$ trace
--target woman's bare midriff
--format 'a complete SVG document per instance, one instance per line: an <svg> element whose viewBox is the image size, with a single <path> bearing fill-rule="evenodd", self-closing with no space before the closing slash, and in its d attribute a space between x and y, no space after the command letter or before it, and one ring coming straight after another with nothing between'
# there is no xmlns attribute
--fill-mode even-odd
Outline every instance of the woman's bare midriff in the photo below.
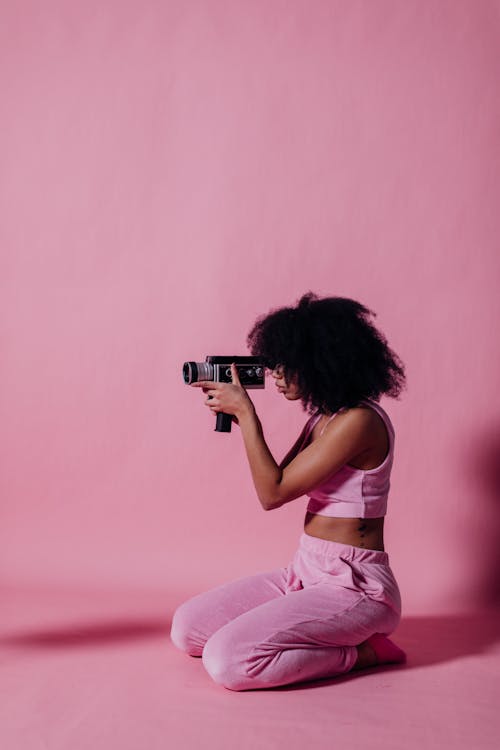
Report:
<svg viewBox="0 0 500 750"><path fill-rule="evenodd" d="M304 530L308 535L365 549L380 550L384 551L383 530L384 518L334 518L306 512Z"/></svg>
<svg viewBox="0 0 500 750"><path fill-rule="evenodd" d="M383 535L384 517L374 518L347 518L329 517L306 512L304 523L304 530L307 535L367 549L385 551ZM356 468L367 470L375 468L381 464L386 456L389 449L389 441L386 428L380 416L370 409L374 415L373 435L374 439L373 447L357 456L348 464ZM313 429L310 438L310 442L317 438L327 420L322 416Z"/></svg>

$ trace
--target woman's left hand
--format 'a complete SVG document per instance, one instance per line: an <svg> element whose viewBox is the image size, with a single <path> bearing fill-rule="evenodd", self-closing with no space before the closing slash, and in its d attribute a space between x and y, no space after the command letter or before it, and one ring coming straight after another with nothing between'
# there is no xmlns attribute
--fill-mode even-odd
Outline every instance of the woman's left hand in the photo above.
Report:
<svg viewBox="0 0 500 750"><path fill-rule="evenodd" d="M207 395L205 403L211 410L214 414L221 412L232 415L238 418L249 409L253 409L253 403L249 397L245 389L241 386L236 365L232 362L231 369L232 383L223 383L215 381L201 381L190 383L194 387L201 387Z"/></svg>

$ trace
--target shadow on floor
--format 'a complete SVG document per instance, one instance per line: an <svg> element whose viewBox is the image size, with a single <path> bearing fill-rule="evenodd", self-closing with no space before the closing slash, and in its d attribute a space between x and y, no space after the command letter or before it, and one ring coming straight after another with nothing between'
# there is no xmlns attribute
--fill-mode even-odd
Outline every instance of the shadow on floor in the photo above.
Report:
<svg viewBox="0 0 500 750"><path fill-rule="evenodd" d="M455 615L413 616L404 617L392 637L395 642L407 652L407 663L402 665L390 665L370 668L370 672L423 667L450 661L467 656L484 653L500 640L500 608L488 611ZM156 638L164 639L166 645L170 643L170 619L158 617L146 619L132 619L118 618L102 622L82 622L77 625L33 629L3 635L0 639L0 645L8 648L33 649L84 648ZM330 679L336 681L354 678L368 670L361 670ZM273 689L293 689L293 685ZM319 681L324 685L325 679Z"/></svg>
<svg viewBox="0 0 500 750"><path fill-rule="evenodd" d="M355 671L340 676L273 688L273 690L290 690L305 689L327 684L336 684L354 679L367 673L379 673L425 667L447 662L487 652L492 647L500 640L500 608L476 614L472 613L451 615L421 616L412 616L404 617L391 639L407 653L407 664L384 665Z"/></svg>
<svg viewBox="0 0 500 750"><path fill-rule="evenodd" d="M170 622L164 618L145 620L136 618L132 620L119 619L96 623L89 622L65 627L54 627L7 634L0 637L0 646L9 648L32 649L53 648L67 648L74 647L81 648L105 645L122 644L127 641L135 641L159 637L169 640Z"/></svg>

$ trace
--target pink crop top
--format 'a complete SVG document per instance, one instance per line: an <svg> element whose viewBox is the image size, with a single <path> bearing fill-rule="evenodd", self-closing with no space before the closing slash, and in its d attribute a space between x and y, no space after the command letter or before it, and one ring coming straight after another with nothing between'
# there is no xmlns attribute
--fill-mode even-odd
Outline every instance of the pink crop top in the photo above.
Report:
<svg viewBox="0 0 500 750"><path fill-rule="evenodd" d="M387 503L390 486L390 476L393 462L395 433L391 420L381 406L375 402L367 399L360 402L369 406L381 416L387 428L389 439L389 451L383 462L377 467L367 470L362 470L346 464L326 480L323 484L316 487L308 493L310 499L306 510L315 514L332 517L372 518L385 516L387 511ZM300 450L304 449L314 426L320 419L322 413L318 412L310 418ZM326 426L342 409L330 418L323 428L322 433Z"/></svg>

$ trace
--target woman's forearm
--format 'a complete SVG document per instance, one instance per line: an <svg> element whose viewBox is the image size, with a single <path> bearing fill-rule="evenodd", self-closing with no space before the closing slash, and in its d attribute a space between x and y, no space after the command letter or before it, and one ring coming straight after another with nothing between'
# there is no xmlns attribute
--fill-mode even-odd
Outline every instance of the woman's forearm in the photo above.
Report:
<svg viewBox="0 0 500 750"><path fill-rule="evenodd" d="M272 508L278 485L282 477L282 471L274 459L264 439L262 425L253 406L238 415L238 421L242 434L254 484L262 507L266 510Z"/></svg>

